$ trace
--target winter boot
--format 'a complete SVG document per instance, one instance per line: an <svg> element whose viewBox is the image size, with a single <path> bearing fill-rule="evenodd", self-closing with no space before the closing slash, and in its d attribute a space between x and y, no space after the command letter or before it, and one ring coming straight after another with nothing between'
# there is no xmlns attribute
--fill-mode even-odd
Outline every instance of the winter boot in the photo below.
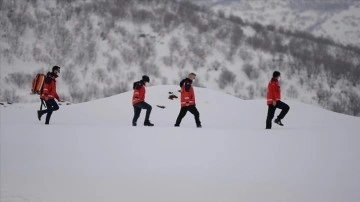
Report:
<svg viewBox="0 0 360 202"><path fill-rule="evenodd" d="M275 123L281 126L284 126L280 119L278 118L274 120Z"/></svg>
<svg viewBox="0 0 360 202"><path fill-rule="evenodd" d="M151 123L150 120L146 120L144 123L144 126L153 126L155 125Z"/></svg>
<svg viewBox="0 0 360 202"><path fill-rule="evenodd" d="M137 126L137 123L133 122L132 125L133 126Z"/></svg>
<svg viewBox="0 0 360 202"><path fill-rule="evenodd" d="M42 118L43 112L41 111L37 111L37 115L40 122L41 120L41 116Z"/></svg>
<svg viewBox="0 0 360 202"><path fill-rule="evenodd" d="M202 126L203 125L199 124L198 123L197 128L202 128Z"/></svg>

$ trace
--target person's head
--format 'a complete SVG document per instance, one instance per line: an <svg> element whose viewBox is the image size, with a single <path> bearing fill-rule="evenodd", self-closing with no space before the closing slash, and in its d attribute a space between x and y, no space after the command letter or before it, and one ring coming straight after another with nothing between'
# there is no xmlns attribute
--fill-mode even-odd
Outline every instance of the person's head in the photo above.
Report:
<svg viewBox="0 0 360 202"><path fill-rule="evenodd" d="M143 75L142 77L142 81L146 82L144 83L149 83L150 82L150 78L146 75Z"/></svg>
<svg viewBox="0 0 360 202"><path fill-rule="evenodd" d="M279 71L274 71L273 74L273 78L279 80L281 75Z"/></svg>
<svg viewBox="0 0 360 202"><path fill-rule="evenodd" d="M53 66L52 71L53 74L58 75L60 72L60 67L58 66Z"/></svg>
<svg viewBox="0 0 360 202"><path fill-rule="evenodd" d="M196 76L196 74L194 73L190 73L188 76L189 79L193 81L195 80Z"/></svg>
<svg viewBox="0 0 360 202"><path fill-rule="evenodd" d="M53 67L51 72L48 72L47 76L48 76L54 79L58 77L58 75L60 72L60 67L59 66L55 66Z"/></svg>

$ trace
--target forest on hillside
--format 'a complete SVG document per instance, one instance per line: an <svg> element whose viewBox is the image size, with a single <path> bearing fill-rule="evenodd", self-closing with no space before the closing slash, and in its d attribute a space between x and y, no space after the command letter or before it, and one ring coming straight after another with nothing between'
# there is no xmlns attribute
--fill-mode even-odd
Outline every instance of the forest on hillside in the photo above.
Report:
<svg viewBox="0 0 360 202"><path fill-rule="evenodd" d="M222 12L215 12L187 1L165 0L113 0L105 1L59 0L55 1L35 0L18 1L2 0L0 4L0 48L1 80L0 101L17 102L28 101L29 84L36 72L43 71L54 64L65 67L62 72L60 85L66 86L62 96L71 102L78 103L109 96L131 90L132 83L144 73L153 78L154 84L175 84L188 72L195 71L203 75L195 85L219 89L244 99L264 98L266 85L272 71L279 70L283 73L284 80L283 93L287 98L315 104L337 112L360 116L360 49L354 46L338 44L330 39L319 37L300 31L290 31L285 28L274 25L263 26L258 22L247 22L236 16L227 16ZM30 64L22 69L18 68L19 64ZM169 71L175 74L169 75Z"/></svg>

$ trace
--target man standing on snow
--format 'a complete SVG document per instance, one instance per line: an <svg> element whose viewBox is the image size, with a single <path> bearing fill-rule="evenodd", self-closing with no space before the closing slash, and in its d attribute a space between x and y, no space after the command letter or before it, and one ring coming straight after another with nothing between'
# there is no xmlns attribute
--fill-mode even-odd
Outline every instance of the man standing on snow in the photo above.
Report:
<svg viewBox="0 0 360 202"><path fill-rule="evenodd" d="M273 75L273 76L268 85L267 92L267 100L268 110L266 122L266 129L271 129L272 125L272 120L274 116L276 108L282 109L281 110L281 112L274 121L276 123L280 125L281 126L283 126L283 123L281 121L285 116L288 112L290 108L287 104L281 101L281 90L279 84L280 76L280 72L274 70Z"/></svg>
<svg viewBox="0 0 360 202"><path fill-rule="evenodd" d="M134 92L133 93L132 102L134 110L134 116L132 122L132 126L137 126L137 121L140 115L142 109L146 109L146 115L145 117L144 126L155 126L149 121L151 110L152 110L152 106L145 102L145 95L146 91L145 89L146 83L150 83L150 79L148 76L144 75L140 81L134 82L133 87Z"/></svg>
<svg viewBox="0 0 360 202"><path fill-rule="evenodd" d="M188 78L184 79L180 82L181 92L181 109L177 118L175 125L175 127L179 127L181 122L181 121L188 111L194 115L195 121L198 128L202 128L201 124L200 119L199 120L200 115L196 107L194 90L192 84L196 77L196 73L189 73Z"/></svg>
<svg viewBox="0 0 360 202"><path fill-rule="evenodd" d="M60 68L59 66L55 66L52 68L52 72L48 72L46 77L44 81L42 93L40 98L42 101L42 103L44 99L47 108L46 110L42 110L37 112L39 121L40 121L43 114L47 114L45 124L48 125L53 111L55 111L59 109L57 102L53 99L58 99L56 100L60 101L60 99L56 91L56 77L57 79L59 72L60 74Z"/></svg>

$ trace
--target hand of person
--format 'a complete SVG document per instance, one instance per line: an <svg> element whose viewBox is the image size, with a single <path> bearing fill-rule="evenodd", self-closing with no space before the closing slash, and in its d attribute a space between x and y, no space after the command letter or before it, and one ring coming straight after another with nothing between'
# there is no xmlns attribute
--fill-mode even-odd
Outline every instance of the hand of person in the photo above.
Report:
<svg viewBox="0 0 360 202"><path fill-rule="evenodd" d="M276 101L273 101L273 106L276 106Z"/></svg>
<svg viewBox="0 0 360 202"><path fill-rule="evenodd" d="M45 98L44 96L44 100L48 101L46 100L50 99L46 96Z"/></svg>

